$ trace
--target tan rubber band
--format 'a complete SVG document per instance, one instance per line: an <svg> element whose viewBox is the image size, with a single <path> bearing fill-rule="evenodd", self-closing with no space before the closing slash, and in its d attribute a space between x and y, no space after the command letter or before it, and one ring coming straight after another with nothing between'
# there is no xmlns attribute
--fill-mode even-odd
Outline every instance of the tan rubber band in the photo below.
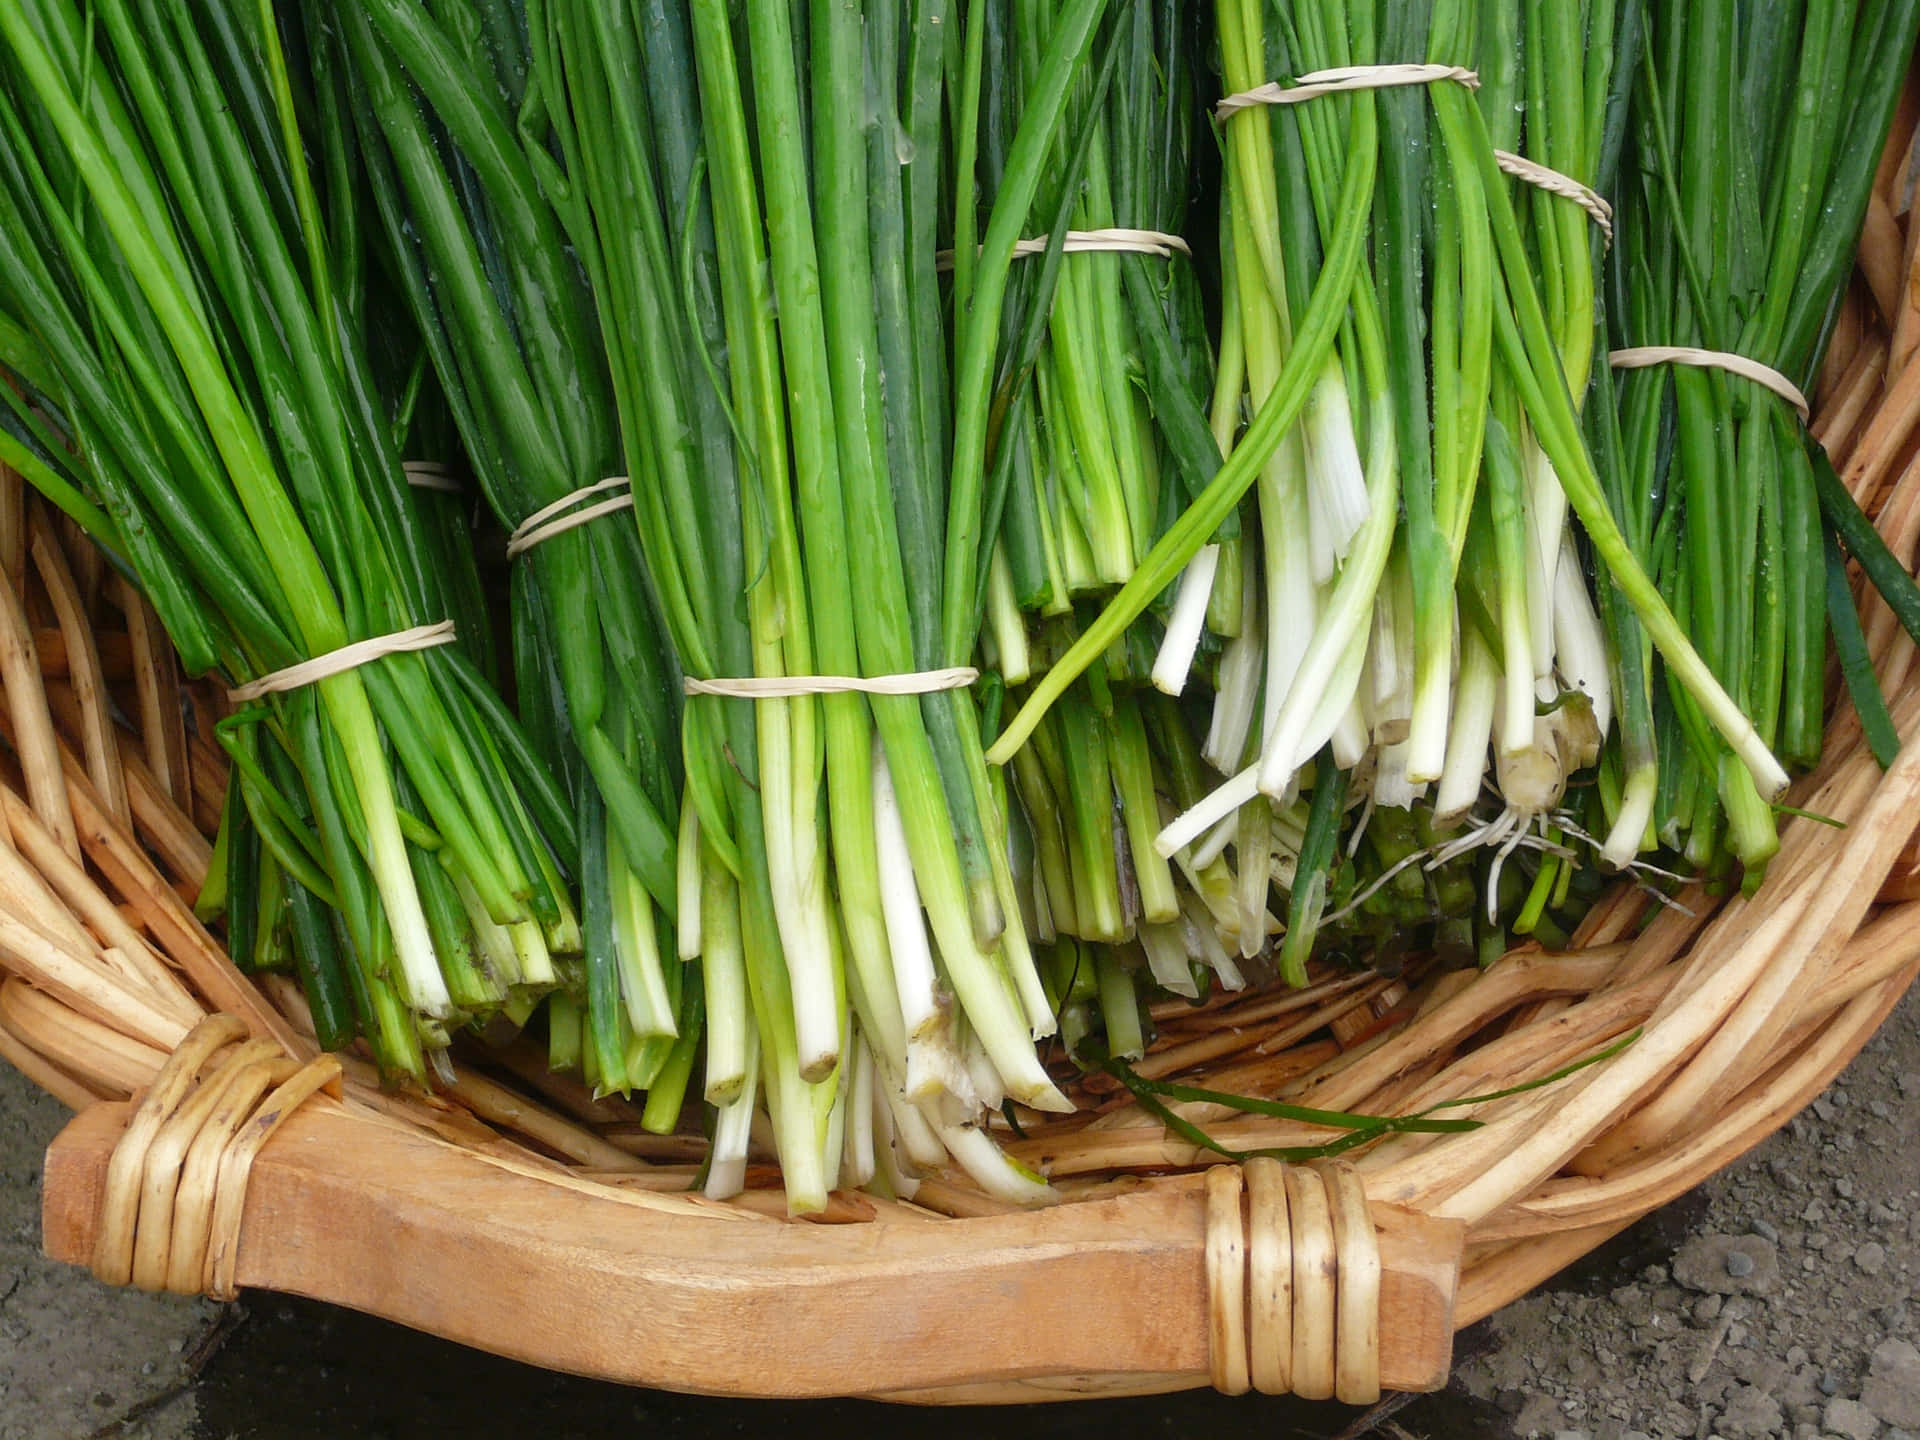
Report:
<svg viewBox="0 0 1920 1440"><path fill-rule="evenodd" d="M507 557L511 560L551 538L584 525L595 519L633 507L635 503L631 491L570 513L569 508L590 496L629 486L627 476L612 476L575 491L536 511L520 523L509 538Z"/></svg>
<svg viewBox="0 0 1920 1440"><path fill-rule="evenodd" d="M1463 67L1437 64L1385 64L1335 68L1297 76L1290 86L1275 82L1224 97L1215 107L1216 119L1224 121L1240 111L1260 106L1294 104L1337 93L1428 84L1451 80L1473 90L1481 84L1477 72Z"/></svg>
<svg viewBox="0 0 1920 1440"><path fill-rule="evenodd" d="M1505 173L1552 194L1571 200L1585 209L1602 232L1608 244L1613 240L1612 207L1606 199L1578 180L1525 157L1497 149L1494 153L1499 168Z"/></svg>
<svg viewBox="0 0 1920 1440"><path fill-rule="evenodd" d="M979 671L971 666L877 677L825 676L757 677L705 680L686 676L682 685L686 694L749 699L797 698L821 694L858 693L891 696L923 695L965 688L979 678Z"/></svg>
<svg viewBox="0 0 1920 1440"><path fill-rule="evenodd" d="M1191 257L1193 251L1182 236L1156 230L1121 227L1109 227L1085 231L1070 231L1062 238L1063 253L1093 253L1108 252L1141 253L1167 258L1176 252ZM1050 243L1050 237L1042 236L1016 242L1012 254L1017 257L1044 253Z"/></svg>
<svg viewBox="0 0 1920 1440"><path fill-rule="evenodd" d="M1810 420L1810 405L1805 395L1785 376L1770 366L1740 355L1691 347L1667 346L1651 346L1615 350L1608 357L1613 369L1647 368L1667 363L1719 369L1753 381L1786 400L1797 410L1803 422Z"/></svg>
<svg viewBox="0 0 1920 1440"><path fill-rule="evenodd" d="M1138 253L1169 259L1177 252L1191 258L1192 248L1183 237L1168 232L1121 227L1110 227L1084 231L1068 231L1062 240L1062 253ZM1052 241L1045 235L1017 241L1012 250L1013 259L1044 254ZM936 269L951 270L954 251L942 250L936 255Z"/></svg>
<svg viewBox="0 0 1920 1440"><path fill-rule="evenodd" d="M407 483L414 488L444 493L457 494L463 493L464 489L449 468L440 462L426 461L405 461L402 467Z"/></svg>
<svg viewBox="0 0 1920 1440"><path fill-rule="evenodd" d="M235 703L243 703L270 694L293 690L359 667L375 659L393 654L420 651L451 643L456 639L454 622L447 620L356 642L259 678L229 691L228 698Z"/></svg>

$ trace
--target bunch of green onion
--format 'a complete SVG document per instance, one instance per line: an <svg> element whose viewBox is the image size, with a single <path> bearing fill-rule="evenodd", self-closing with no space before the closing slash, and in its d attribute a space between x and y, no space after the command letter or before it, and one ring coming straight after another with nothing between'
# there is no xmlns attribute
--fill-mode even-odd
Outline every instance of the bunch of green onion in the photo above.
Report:
<svg viewBox="0 0 1920 1440"><path fill-rule="evenodd" d="M541 264L575 256L597 312L597 349L570 362L607 377L636 513L596 523L637 537L674 669L699 682L915 676L969 663L981 620L980 483L941 485L977 467L983 416L966 401L969 367L991 362L1011 241L1019 233L1104 4L1065 4L1037 54L1036 97L1019 116L983 254L956 273L962 342L951 359L937 255L953 197L942 167L949 144L959 18L937 0L818 7L805 27L780 6L735 11L716 0L598 8L527 5L524 69L489 58L516 29L516 6L478 6L487 24L456 29L378 0L365 8L414 83L412 106L452 138L447 190L470 168L486 203L434 208L423 185L405 195L410 221L394 229L447 251L489 212L544 206ZM704 1097L721 1108L708 1189L738 1187L752 1113L765 1097L792 1207L817 1209L829 1188L952 1157L988 1187L1027 1199L1042 1193L977 1128L983 1105L1064 1106L1032 1044L1055 1023L1021 920L1002 803L982 760L978 703L967 688L891 693L699 693L678 709L681 795L673 912L678 955L699 963L706 1000ZM418 147L379 109L396 160ZM446 364L475 364L456 343ZM497 423L476 403L473 428Z"/></svg>
<svg viewBox="0 0 1920 1440"><path fill-rule="evenodd" d="M380 219L385 255L444 390L479 489L503 528L513 532L544 512L564 516L611 503L605 483L625 470L614 378L600 357L600 325L588 280L567 250L567 213L549 199L551 158L517 134L513 110L524 102L535 53L512 6L480 7L473 26L417 5L369 0L336 14L330 4L307 7L316 87L329 86L328 143L357 150ZM509 600L520 717L568 792L578 855L583 950L578 970L561 972L546 1014L555 1065L580 1068L598 1091L649 1094L645 1123L661 1130L676 1126L699 1043L704 998L698 975L671 961L682 896L675 854L683 819L678 674L663 644L639 540L628 513L559 530L510 560Z"/></svg>
<svg viewBox="0 0 1920 1440"><path fill-rule="evenodd" d="M1608 186L1608 120L1634 71L1639 7L1523 5L1520 0L1400 0L1381 6L1235 3L1216 11L1225 92L1349 65L1421 61L1478 73L1478 96L1456 79L1231 110L1219 120L1226 169L1221 231L1223 315L1213 419L1227 462L1041 681L992 754L1012 760L1077 678L1099 662L1251 491L1240 520L1261 543L1242 585L1244 623L1219 656L1205 758L1228 778L1160 831L1156 848L1192 868L1232 855L1242 946L1257 950L1274 881L1287 896L1281 970L1298 984L1325 922L1425 918L1456 930L1479 892L1491 913L1471 947L1497 954L1509 918L1528 929L1566 893L1580 819L1562 806L1570 776L1594 763L1611 716L1610 658L1567 513L1580 520L1598 568L1753 781L1754 794L1777 795L1786 775L1699 656L1621 534L1581 434L1580 407L1592 361L1599 238L1580 205L1509 179L1495 151L1517 152L1589 187ZM1547 858L1514 898L1500 864L1520 845ZM1471 851L1493 854L1465 886L1448 878ZM1183 688L1182 654L1168 657L1167 688Z"/></svg>
<svg viewBox="0 0 1920 1440"><path fill-rule="evenodd" d="M432 522L402 469L414 391L384 392L370 345L369 293L356 279L354 196L321 192L299 136L300 104L271 11L32 0L0 13L0 359L11 418L32 444L27 476L82 524L150 597L188 668L246 681L357 642L465 614ZM446 645L382 658L249 705L219 727L236 773L218 874L241 937L289 922L320 1032L332 1044L359 1028L389 1071L423 1075L461 1020L507 1005L514 984L541 981L552 952L578 949L579 930L560 870L573 857L560 793L465 647Z"/></svg>
<svg viewBox="0 0 1920 1440"><path fill-rule="evenodd" d="M1920 7L1909 2L1750 7L1715 0L1651 13L1608 277L1610 333L1615 346L1681 345L1733 353L1764 364L1809 393L1848 277L1881 146L1907 72ZM1887 764L1897 743L1869 668L1838 542L1857 550L1871 533L1786 398L1752 380L1703 367L1663 366L1617 376L1617 426L1595 450L1609 457L1608 487L1622 530L1720 679L1789 767L1806 770L1818 760L1824 730L1828 624L1876 751ZM1724 876L1737 860L1752 887L1777 843L1773 820L1685 691L1663 676L1628 615L1611 615L1620 668L1620 758L1601 771L1615 858L1659 845L1701 872Z"/></svg>

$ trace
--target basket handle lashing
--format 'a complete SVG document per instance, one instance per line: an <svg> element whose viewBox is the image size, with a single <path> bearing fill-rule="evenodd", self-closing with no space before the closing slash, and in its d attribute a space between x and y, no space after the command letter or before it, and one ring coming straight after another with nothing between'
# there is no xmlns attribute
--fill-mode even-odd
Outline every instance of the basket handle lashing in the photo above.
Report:
<svg viewBox="0 0 1920 1440"><path fill-rule="evenodd" d="M279 1055L273 1041L247 1041L245 1024L230 1016L212 1015L200 1022L173 1053L135 1110L112 1155L93 1260L94 1274L105 1282L233 1299L235 1263L247 1179L253 1159L284 1119L320 1089L338 1090L340 1064L328 1054L303 1064Z"/></svg>
<svg viewBox="0 0 1920 1440"><path fill-rule="evenodd" d="M1206 1245L1210 1377L1223 1393L1292 1393L1308 1399L1336 1398L1346 1404L1373 1404L1381 1394L1380 1308L1382 1269L1377 1235L1359 1173L1348 1163L1323 1160L1298 1168L1261 1156L1238 1166L1216 1166L1206 1175Z"/></svg>

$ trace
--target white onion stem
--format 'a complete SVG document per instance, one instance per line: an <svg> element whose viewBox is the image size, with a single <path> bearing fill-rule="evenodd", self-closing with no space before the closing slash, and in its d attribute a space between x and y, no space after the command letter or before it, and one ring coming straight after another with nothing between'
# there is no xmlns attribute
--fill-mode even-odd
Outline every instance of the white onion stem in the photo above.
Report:
<svg viewBox="0 0 1920 1440"><path fill-rule="evenodd" d="M1190 674L1203 629L1219 562L1220 547L1216 544L1203 547L1184 570L1164 636L1151 673L1152 684L1164 693L1174 696L1182 695Z"/></svg>
<svg viewBox="0 0 1920 1440"><path fill-rule="evenodd" d="M872 781L879 890L894 975L910 1046L940 1020L941 1012L936 973L904 826L882 744L876 732L872 748Z"/></svg>

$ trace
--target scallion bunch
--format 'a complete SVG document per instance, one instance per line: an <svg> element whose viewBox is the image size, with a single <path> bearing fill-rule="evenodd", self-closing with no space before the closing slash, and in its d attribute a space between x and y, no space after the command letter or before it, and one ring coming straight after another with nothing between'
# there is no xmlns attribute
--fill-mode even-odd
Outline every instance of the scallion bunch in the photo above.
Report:
<svg viewBox="0 0 1920 1440"><path fill-rule="evenodd" d="M338 267L351 257L352 198L325 191L299 138L300 98L272 12L35 0L0 14L0 262L1 360L35 415L44 463L33 474L142 585L189 668L245 681L348 645L450 617L459 609L435 564L431 525L401 468L409 415L379 388L362 287ZM284 885L305 956L316 958L316 1016L337 1039L349 1004L385 1066L420 1075L459 1019L502 1002L519 973L489 968L490 952L539 956L578 946L578 930L559 867L571 860L559 791L468 654L457 645L386 657L250 705L221 727L254 843L229 841L228 906L257 920L278 910L232 884ZM338 933L311 908L318 901L338 913Z"/></svg>
<svg viewBox="0 0 1920 1440"><path fill-rule="evenodd" d="M1908 2L1756 7L1717 1L1650 12L1646 58L1634 95L1615 249L1608 266L1610 337L1617 347L1684 345L1750 358L1810 393L1851 264L1882 142L1908 69L1920 7ZM1846 585L1830 590L1829 575L1843 561L1829 533L1864 529L1856 508L1836 486L1821 495L1802 417L1773 389L1715 369L1671 364L1614 377L1618 430L1608 438L1610 496L1624 532L1719 678L1790 767L1805 770L1819 758L1825 719L1826 629L1858 647L1859 628ZM1603 774L1616 859L1659 845L1706 873L1723 874L1737 860L1752 886L1777 844L1773 818L1687 693L1654 664L1629 616L1611 616L1621 665L1622 757ZM1886 714L1876 688L1855 684L1854 699L1871 722ZM1890 761L1890 725L1875 725L1876 749Z"/></svg>

